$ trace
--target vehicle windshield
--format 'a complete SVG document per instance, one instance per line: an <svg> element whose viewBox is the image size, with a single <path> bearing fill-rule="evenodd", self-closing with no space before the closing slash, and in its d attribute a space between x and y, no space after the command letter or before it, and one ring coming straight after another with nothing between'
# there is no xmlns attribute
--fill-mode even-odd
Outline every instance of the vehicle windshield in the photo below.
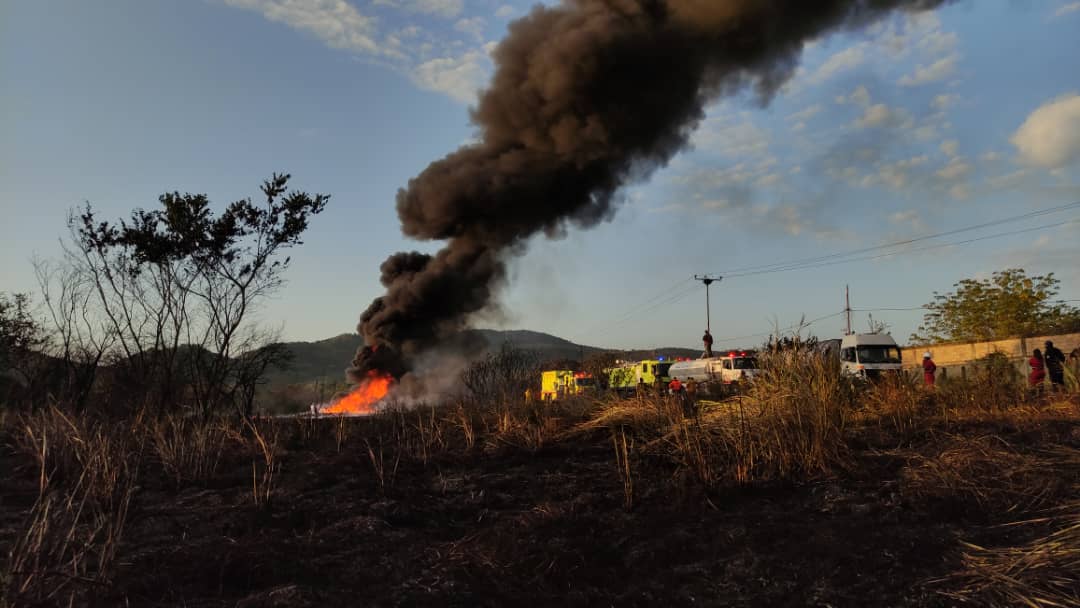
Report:
<svg viewBox="0 0 1080 608"><path fill-rule="evenodd" d="M901 363L901 356L899 348L894 346L858 346L857 351L858 363L879 364L887 363L892 364Z"/></svg>
<svg viewBox="0 0 1080 608"><path fill-rule="evenodd" d="M745 357L747 358L737 358L733 359L733 365L734 369L758 369L758 363L756 358Z"/></svg>
<svg viewBox="0 0 1080 608"><path fill-rule="evenodd" d="M583 377L579 378L576 378L576 384L579 386L591 386L595 383L593 378L589 377Z"/></svg>
<svg viewBox="0 0 1080 608"><path fill-rule="evenodd" d="M669 371L672 363L659 363L656 367L656 375L661 377L665 377L669 375Z"/></svg>

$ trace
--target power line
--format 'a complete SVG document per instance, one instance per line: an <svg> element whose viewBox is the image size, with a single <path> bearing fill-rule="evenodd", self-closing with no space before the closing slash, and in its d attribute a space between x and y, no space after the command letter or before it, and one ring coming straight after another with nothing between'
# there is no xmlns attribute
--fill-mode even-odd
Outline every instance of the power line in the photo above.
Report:
<svg viewBox="0 0 1080 608"><path fill-rule="evenodd" d="M799 260L792 260L732 269L718 274L728 279L795 270L806 270L846 263L875 260L899 255L970 244L976 242L1042 230L1077 223L1080 219L1071 219L1038 226L916 248L857 257L851 256L878 250L885 250L924 241L1065 211L1080 207L1080 201L987 222L896 242ZM683 279L626 312L614 320L586 330L578 336L589 336L612 329L633 318L675 303L684 299L696 290L696 286L673 293L684 284L696 280L692 277ZM860 312L923 310L925 307L898 309L889 308L873 309L857 309ZM732 340L762 336L771 332L732 338L723 338L716 341ZM1062 300L1062 302L1080 300Z"/></svg>
<svg viewBox="0 0 1080 608"><path fill-rule="evenodd" d="M741 336L725 337L716 339L715 342L728 342L759 337L764 337L806 327L818 322L842 315L846 311L840 311L819 317L807 322L793 324L787 327L754 334L750 334Z"/></svg>
<svg viewBox="0 0 1080 608"><path fill-rule="evenodd" d="M817 263L796 263L783 267L768 270L752 271L740 273L728 273L725 278L735 278L795 270L805 270L847 263L880 259L888 257L968 244L981 241L1053 228L1080 222L1079 218L1023 229L1003 232L959 241L955 241L923 247L854 258L828 261Z"/></svg>
<svg viewBox="0 0 1080 608"><path fill-rule="evenodd" d="M650 312L658 308L678 301L697 291L697 286L693 285L678 292L673 295L672 292L685 283L692 282L693 278L686 278L673 285L657 295L645 301L612 321L599 325L594 326L577 335L581 337L593 335L599 332L608 330L636 316Z"/></svg>
<svg viewBox="0 0 1080 608"><path fill-rule="evenodd" d="M923 241L962 233L1012 222L1019 221L1072 209L1080 207L1080 200L1067 204L974 225L890 243L810 258L777 262L767 264L730 269L717 273L723 275L749 272L787 266L793 264L809 264L847 256L855 255L881 249L888 249Z"/></svg>

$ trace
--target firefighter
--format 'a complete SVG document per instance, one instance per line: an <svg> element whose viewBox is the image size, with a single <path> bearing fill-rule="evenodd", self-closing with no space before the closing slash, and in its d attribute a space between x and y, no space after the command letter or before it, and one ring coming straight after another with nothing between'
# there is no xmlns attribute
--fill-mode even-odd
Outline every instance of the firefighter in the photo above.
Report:
<svg viewBox="0 0 1080 608"><path fill-rule="evenodd" d="M524 398L526 403L531 403L533 399L533 393L531 387L526 388L526 389L524 393Z"/></svg>
<svg viewBox="0 0 1080 608"><path fill-rule="evenodd" d="M710 330L706 329L702 338L704 346L704 353L706 358L710 358L713 356L712 353L713 337L711 335Z"/></svg>
<svg viewBox="0 0 1080 608"><path fill-rule="evenodd" d="M696 380L690 377L685 386L684 410L685 410L690 414L696 414L697 410L696 405L696 395L698 387Z"/></svg>
<svg viewBox="0 0 1080 608"><path fill-rule="evenodd" d="M922 365L924 373L924 382L927 387L934 387L936 379L935 375L936 369L936 365L931 357L931 353L928 351L924 353Z"/></svg>
<svg viewBox="0 0 1080 608"><path fill-rule="evenodd" d="M636 394L639 397L645 397L647 390L647 386L643 378L639 377L639 380L637 385Z"/></svg>
<svg viewBox="0 0 1080 608"><path fill-rule="evenodd" d="M1044 345L1045 346L1044 357L1045 364L1052 386L1055 391L1064 386L1064 373L1065 357L1062 351L1054 346L1052 341L1047 340Z"/></svg>
<svg viewBox="0 0 1080 608"><path fill-rule="evenodd" d="M669 383L668 387L672 395L677 396L681 394L683 387L682 382L677 378L679 377L674 377L670 383Z"/></svg>

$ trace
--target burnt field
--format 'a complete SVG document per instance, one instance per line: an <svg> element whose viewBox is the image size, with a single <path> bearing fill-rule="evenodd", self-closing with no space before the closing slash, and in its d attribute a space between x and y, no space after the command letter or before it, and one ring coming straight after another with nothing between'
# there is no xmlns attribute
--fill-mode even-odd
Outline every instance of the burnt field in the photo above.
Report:
<svg viewBox="0 0 1080 608"><path fill-rule="evenodd" d="M974 605L1075 605L1080 594L1080 404L1077 397L1033 398L982 382L947 385L932 393L904 383L859 388L817 377L795 384L768 372L759 386L731 402L705 404L689 417L670 399L586 400L558 404L462 403L348 419L188 420L169 416L107 422L54 409L4 418L0 466L0 543L7 558L3 582L7 605L257 606L398 605L720 605L943 606L969 602Z"/></svg>

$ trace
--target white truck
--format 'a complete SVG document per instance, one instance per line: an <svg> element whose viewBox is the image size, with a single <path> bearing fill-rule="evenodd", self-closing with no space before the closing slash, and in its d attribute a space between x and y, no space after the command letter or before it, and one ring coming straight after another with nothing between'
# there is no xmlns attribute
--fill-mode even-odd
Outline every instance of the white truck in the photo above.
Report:
<svg viewBox="0 0 1080 608"><path fill-rule="evenodd" d="M901 350L891 335L882 333L866 334L853 333L844 336L838 340L830 340L822 344L826 352L840 358L842 373L873 380L887 373L899 373L902 366Z"/></svg>
<svg viewBox="0 0 1080 608"><path fill-rule="evenodd" d="M735 387L740 383L750 380L758 371L758 363L754 354L746 351L730 351L725 355L721 354L711 357L678 361L669 367L668 374L671 378L677 378L684 383L691 379L702 384L705 391L714 390L722 390Z"/></svg>

